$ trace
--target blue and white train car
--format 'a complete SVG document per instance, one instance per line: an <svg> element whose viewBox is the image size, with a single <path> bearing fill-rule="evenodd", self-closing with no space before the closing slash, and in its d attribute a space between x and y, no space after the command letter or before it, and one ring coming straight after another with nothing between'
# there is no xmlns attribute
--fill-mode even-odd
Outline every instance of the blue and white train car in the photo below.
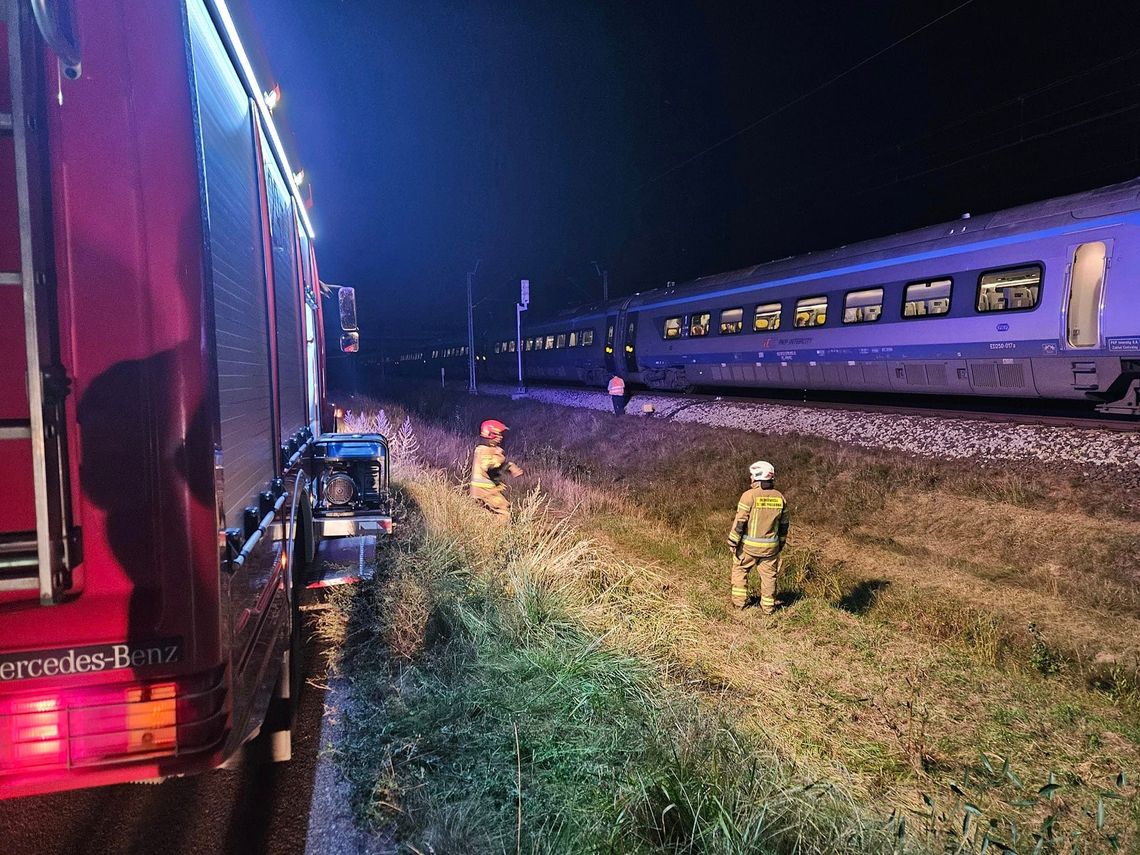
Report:
<svg viewBox="0 0 1140 855"><path fill-rule="evenodd" d="M613 374L658 390L703 387L768 388L1084 400L1107 411L1140 414L1140 178L1128 183L726 273L565 314L554 320L525 328L524 372L532 380L555 379L601 385ZM506 375L515 358L513 342L508 352L489 355L491 373Z"/></svg>

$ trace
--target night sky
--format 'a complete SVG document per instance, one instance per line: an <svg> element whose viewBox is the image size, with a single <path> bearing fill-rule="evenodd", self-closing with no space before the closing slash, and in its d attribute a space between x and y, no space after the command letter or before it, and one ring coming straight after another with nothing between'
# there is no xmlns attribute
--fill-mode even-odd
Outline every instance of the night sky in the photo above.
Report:
<svg viewBox="0 0 1140 855"><path fill-rule="evenodd" d="M286 146L311 183L322 279L357 287L366 350L383 340L389 354L412 341L465 336L464 274L481 260L476 281L477 335L513 331L518 278L531 278L533 317L600 298L602 288L591 261L609 269L611 297L783 257L1121 181L1140 175L1140 17L1133 3L967 1L838 3L442 2L435 0L248 0L255 22L240 14L264 85L281 84Z"/></svg>

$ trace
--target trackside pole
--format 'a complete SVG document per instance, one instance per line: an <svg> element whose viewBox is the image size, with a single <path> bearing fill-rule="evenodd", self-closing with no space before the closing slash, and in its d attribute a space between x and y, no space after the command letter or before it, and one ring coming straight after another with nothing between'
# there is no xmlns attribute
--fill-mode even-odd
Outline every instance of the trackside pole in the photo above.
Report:
<svg viewBox="0 0 1140 855"><path fill-rule="evenodd" d="M518 398L525 397L526 393L523 371L523 346L521 336L521 313L526 310L529 304L529 295L530 285L529 280L523 279L521 283L520 292L520 302L516 304L516 351L518 371L518 387L512 398Z"/></svg>
<svg viewBox="0 0 1140 855"><path fill-rule="evenodd" d="M467 311L468 333L468 357L469 379L468 392L473 395L477 394L476 375L474 330L473 319L473 292L472 279L476 274L480 263L477 259L474 270L467 272Z"/></svg>

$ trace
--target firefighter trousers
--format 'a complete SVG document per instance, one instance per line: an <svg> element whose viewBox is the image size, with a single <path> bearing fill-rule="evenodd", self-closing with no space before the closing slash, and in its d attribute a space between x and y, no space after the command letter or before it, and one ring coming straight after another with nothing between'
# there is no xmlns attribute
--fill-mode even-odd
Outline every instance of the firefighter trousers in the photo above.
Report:
<svg viewBox="0 0 1140 855"><path fill-rule="evenodd" d="M497 516L509 518L510 514L510 504L505 494L505 490L501 485L493 488L479 487L472 487L471 494L477 501Z"/></svg>
<svg viewBox="0 0 1140 855"><path fill-rule="evenodd" d="M762 559L748 554L739 548L734 554L731 578L731 593L733 604L742 609L748 602L749 577L754 569L760 577L760 605L765 614L771 614L775 611L776 603L775 597L777 576L779 567L779 555Z"/></svg>

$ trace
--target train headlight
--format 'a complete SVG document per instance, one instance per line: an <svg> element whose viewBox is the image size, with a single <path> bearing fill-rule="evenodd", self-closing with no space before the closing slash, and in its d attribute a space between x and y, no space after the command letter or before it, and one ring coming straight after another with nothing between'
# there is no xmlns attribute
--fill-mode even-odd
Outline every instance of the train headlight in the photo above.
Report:
<svg viewBox="0 0 1140 855"><path fill-rule="evenodd" d="M329 505L342 506L349 504L356 494L356 485L350 476L342 472L338 472L328 477L324 483L323 494Z"/></svg>

